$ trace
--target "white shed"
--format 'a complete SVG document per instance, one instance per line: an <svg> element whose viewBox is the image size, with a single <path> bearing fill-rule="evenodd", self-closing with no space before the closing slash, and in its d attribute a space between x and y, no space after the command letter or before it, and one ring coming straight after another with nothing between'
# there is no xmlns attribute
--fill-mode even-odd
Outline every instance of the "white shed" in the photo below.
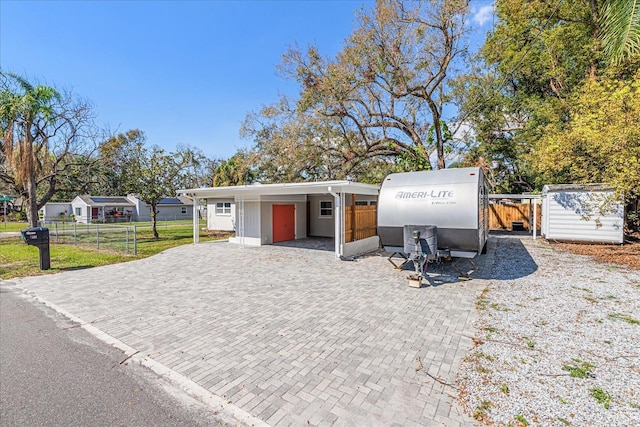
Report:
<svg viewBox="0 0 640 427"><path fill-rule="evenodd" d="M561 185L545 185L542 193L542 222L541 233L544 238L551 240L622 244L624 237L624 206L613 199L615 192L611 187L601 184L561 184Z"/></svg>

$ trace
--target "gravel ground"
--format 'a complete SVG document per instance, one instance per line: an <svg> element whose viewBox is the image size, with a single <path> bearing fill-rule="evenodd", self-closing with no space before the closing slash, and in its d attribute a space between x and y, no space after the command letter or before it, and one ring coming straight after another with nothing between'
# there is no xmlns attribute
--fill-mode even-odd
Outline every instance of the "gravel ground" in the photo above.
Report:
<svg viewBox="0 0 640 427"><path fill-rule="evenodd" d="M569 253L542 240L533 241L530 237L499 236L489 285L476 304L479 312L477 345L464 361L458 379L461 391L459 399L466 411L482 423L499 425L580 426L640 426L640 271L609 264L598 263L589 257Z"/></svg>

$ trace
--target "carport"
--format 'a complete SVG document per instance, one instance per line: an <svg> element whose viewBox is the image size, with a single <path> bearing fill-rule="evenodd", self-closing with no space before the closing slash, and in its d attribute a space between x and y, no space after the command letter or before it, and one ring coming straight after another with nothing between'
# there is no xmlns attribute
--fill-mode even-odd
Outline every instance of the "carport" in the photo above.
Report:
<svg viewBox="0 0 640 427"><path fill-rule="evenodd" d="M237 186L188 189L181 190L177 193L188 196L194 199L194 212L198 211L197 207L203 200L207 200L207 229L226 229L235 231L235 236L229 240L241 246L257 246L285 241L304 239L308 237L333 237L335 257L350 256L377 249L379 245L375 224L375 209L379 187L345 180L297 183L259 184ZM198 216L194 213L194 244L198 242Z"/></svg>

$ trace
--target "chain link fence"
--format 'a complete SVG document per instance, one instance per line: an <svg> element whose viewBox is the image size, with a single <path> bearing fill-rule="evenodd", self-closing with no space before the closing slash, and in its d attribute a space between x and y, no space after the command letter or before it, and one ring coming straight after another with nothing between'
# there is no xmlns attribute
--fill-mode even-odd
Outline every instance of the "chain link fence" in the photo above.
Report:
<svg viewBox="0 0 640 427"><path fill-rule="evenodd" d="M42 225L49 228L49 234L51 242L62 244L70 244L84 246L92 246L98 249L106 249L134 255L137 255L137 246L138 226L134 225L94 224L83 224L74 222L52 221L41 221Z"/></svg>

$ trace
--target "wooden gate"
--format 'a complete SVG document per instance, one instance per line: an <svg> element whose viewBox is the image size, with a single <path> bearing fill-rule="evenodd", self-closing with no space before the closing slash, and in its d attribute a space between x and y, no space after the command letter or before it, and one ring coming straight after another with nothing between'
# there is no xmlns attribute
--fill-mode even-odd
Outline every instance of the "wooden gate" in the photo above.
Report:
<svg viewBox="0 0 640 427"><path fill-rule="evenodd" d="M345 206L345 241L350 242L363 239L377 235L377 206Z"/></svg>
<svg viewBox="0 0 640 427"><path fill-rule="evenodd" d="M513 225L513 222L522 222L524 229L529 230L530 228L530 218L533 205L529 204L489 204L490 229L495 230L512 229ZM537 219L536 223L539 230L540 229L541 219L541 209L538 205L537 214Z"/></svg>

